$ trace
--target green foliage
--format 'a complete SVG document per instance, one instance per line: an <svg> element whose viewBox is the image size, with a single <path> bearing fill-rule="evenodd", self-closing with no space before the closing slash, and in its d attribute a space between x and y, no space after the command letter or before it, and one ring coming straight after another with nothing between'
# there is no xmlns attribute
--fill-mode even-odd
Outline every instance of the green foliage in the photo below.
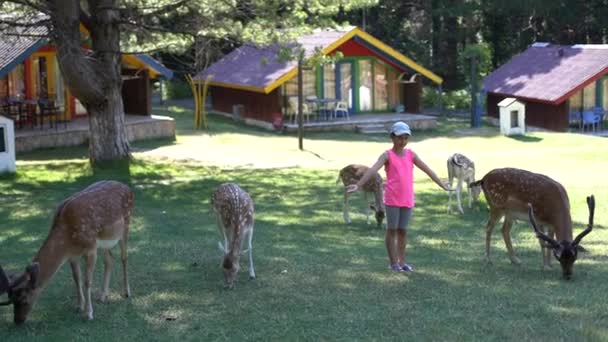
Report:
<svg viewBox="0 0 608 342"><path fill-rule="evenodd" d="M462 89L458 90L448 91L442 93L442 105L445 110L469 110L471 105L470 91L466 89ZM423 106L426 108L438 108L439 104L439 97L436 87L423 87Z"/></svg>
<svg viewBox="0 0 608 342"><path fill-rule="evenodd" d="M462 53L458 55L458 62L459 66L463 71L464 77L469 85L471 81L471 68L472 58L477 62L475 79L479 84L484 77L491 72L492 68L491 61L491 52L488 44L484 43L467 45Z"/></svg>
<svg viewBox="0 0 608 342"><path fill-rule="evenodd" d="M164 91L163 98L166 99L177 99L192 98L193 96L192 91L190 87L185 80L176 77L170 80L165 83L165 87L163 87L163 93Z"/></svg>

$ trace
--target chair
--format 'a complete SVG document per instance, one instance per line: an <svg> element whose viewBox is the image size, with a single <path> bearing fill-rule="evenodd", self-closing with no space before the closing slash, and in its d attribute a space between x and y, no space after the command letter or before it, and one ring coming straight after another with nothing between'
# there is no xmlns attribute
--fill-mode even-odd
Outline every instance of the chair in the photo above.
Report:
<svg viewBox="0 0 608 342"><path fill-rule="evenodd" d="M294 125L297 121L298 111L298 98L296 97L289 97L288 100L288 105L287 112L288 116L293 116L293 121ZM305 103L302 104L303 119L307 122L309 122L310 118L310 113L308 105Z"/></svg>
<svg viewBox="0 0 608 342"><path fill-rule="evenodd" d="M44 122L45 118L48 118L49 125L52 129L54 123L57 127L57 121L58 109L55 105L54 101L50 99L44 98L38 99L39 112L40 126L42 131L44 126Z"/></svg>
<svg viewBox="0 0 608 342"><path fill-rule="evenodd" d="M337 118L339 117L339 113L342 113L344 117L346 117L347 120L349 120L349 116L348 103L347 105L346 101L338 101L336 104L334 111L334 117Z"/></svg>
<svg viewBox="0 0 608 342"><path fill-rule="evenodd" d="M605 112L603 107L594 107L593 111L594 111L595 114L599 116L599 130L602 130L603 128L603 123L605 116Z"/></svg>
<svg viewBox="0 0 608 342"><path fill-rule="evenodd" d="M570 110L569 115L569 124L576 124L580 125L581 119L581 111L579 110Z"/></svg>
<svg viewBox="0 0 608 342"><path fill-rule="evenodd" d="M585 127L590 125L592 130L595 132L601 121L601 116L594 111L590 110L588 110L583 112L582 125L582 130L584 133Z"/></svg>

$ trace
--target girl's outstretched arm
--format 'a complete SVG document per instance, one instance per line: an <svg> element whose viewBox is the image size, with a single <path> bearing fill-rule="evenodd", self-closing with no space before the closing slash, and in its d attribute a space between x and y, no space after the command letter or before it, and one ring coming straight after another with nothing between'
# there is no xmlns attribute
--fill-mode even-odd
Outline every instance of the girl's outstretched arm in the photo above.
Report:
<svg viewBox="0 0 608 342"><path fill-rule="evenodd" d="M416 153L412 151L414 155L414 164L420 169L424 172L438 185L443 189L447 191L451 190L451 189L448 183L441 180L431 168L425 163L420 159Z"/></svg>
<svg viewBox="0 0 608 342"><path fill-rule="evenodd" d="M388 155L385 151L378 159L375 164L368 169L368 170L361 178L357 183L346 186L346 192L350 193L358 191L367 181L371 176L375 173L385 164L388 159Z"/></svg>

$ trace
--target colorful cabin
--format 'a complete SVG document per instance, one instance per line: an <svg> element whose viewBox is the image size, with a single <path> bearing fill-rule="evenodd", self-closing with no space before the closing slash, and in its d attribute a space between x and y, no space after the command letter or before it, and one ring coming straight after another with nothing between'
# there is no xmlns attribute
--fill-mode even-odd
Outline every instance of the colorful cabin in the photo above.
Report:
<svg viewBox="0 0 608 342"><path fill-rule="evenodd" d="M307 99L329 99L344 102L350 117L359 113L384 113L397 111L401 112L418 113L422 111L422 76L439 86L443 83L442 78L357 27L352 27L341 30L318 30L296 40L304 50L307 59L318 51L323 55L332 56L339 52L344 56L334 63L303 70L303 96ZM245 45L236 49L194 77L195 82L209 81L213 110L230 113L236 110L239 117L273 123L278 116L286 116L298 95L297 70L297 61L282 61L279 56L279 46L260 47Z"/></svg>
<svg viewBox="0 0 608 342"><path fill-rule="evenodd" d="M487 93L487 114L495 119L499 117L499 103L506 98L515 98L526 106L525 124L555 131L568 131L571 125L577 127L586 124L585 118L588 113L601 122L608 107L608 45L581 44L568 46L537 42L487 76L484 80L483 90Z"/></svg>
<svg viewBox="0 0 608 342"><path fill-rule="evenodd" d="M33 28L21 35L11 35L5 34L0 37L0 100L6 108L12 102L19 102L24 104L21 110L25 111L38 110L36 104L40 99L51 100L62 115L63 120L69 121L80 116L86 115L86 110L74 96L72 96L59 71L55 48L45 36L47 30L43 27ZM141 54L123 55L122 60L123 90L122 90L125 113L150 116L151 112L151 80L163 78L170 79L173 73L160 63L149 56ZM81 29L86 40L86 29ZM27 118L27 114L20 117Z"/></svg>

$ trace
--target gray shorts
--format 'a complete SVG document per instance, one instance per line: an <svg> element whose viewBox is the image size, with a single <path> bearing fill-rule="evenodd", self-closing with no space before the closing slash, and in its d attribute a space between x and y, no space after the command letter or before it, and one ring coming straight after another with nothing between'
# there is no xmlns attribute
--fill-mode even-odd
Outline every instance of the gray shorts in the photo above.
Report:
<svg viewBox="0 0 608 342"><path fill-rule="evenodd" d="M386 209L387 229L401 229L405 230L408 228L410 219L412 214L412 208L402 207L397 207L385 205Z"/></svg>

